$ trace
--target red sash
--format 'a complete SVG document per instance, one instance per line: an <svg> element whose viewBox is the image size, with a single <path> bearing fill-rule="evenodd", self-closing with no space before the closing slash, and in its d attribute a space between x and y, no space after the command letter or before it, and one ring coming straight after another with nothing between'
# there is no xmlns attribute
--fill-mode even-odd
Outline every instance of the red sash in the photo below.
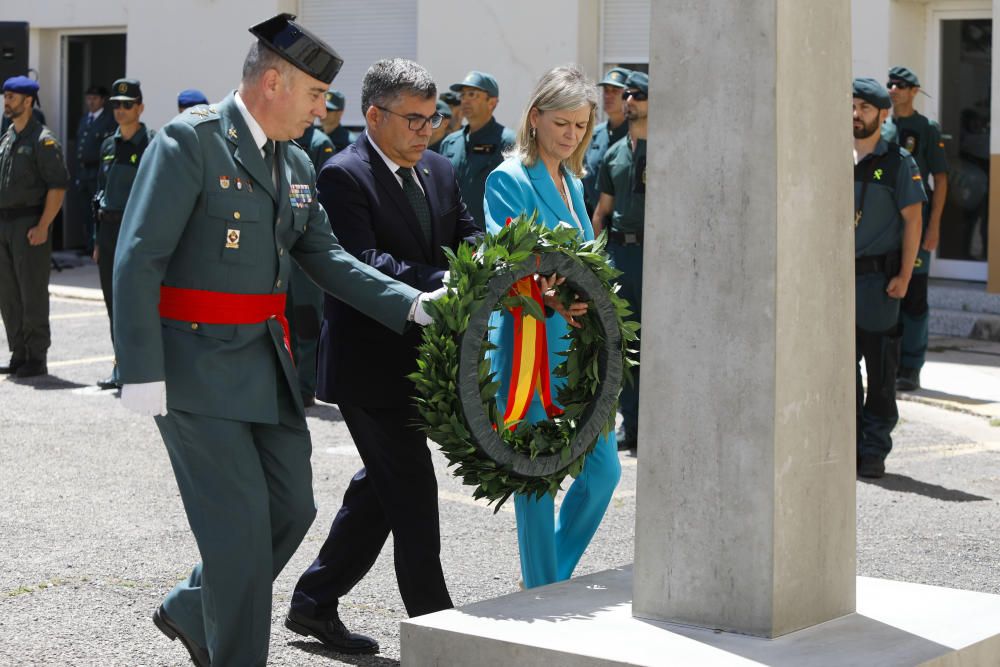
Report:
<svg viewBox="0 0 1000 667"><path fill-rule="evenodd" d="M238 294L161 286L160 293L159 313L163 318L209 324L255 324L271 319L277 320L283 328L285 346L291 356L289 324L285 316L286 294Z"/></svg>

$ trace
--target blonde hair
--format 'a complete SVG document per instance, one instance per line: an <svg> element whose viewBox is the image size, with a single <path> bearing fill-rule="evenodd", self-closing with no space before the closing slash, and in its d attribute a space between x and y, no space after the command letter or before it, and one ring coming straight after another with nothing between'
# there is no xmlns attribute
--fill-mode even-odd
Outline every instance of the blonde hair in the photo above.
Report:
<svg viewBox="0 0 1000 667"><path fill-rule="evenodd" d="M593 132L595 121L598 96L596 86L575 66L558 66L546 73L538 82L522 115L516 137L516 142L507 157L515 157L528 167L533 166L539 159L538 145L531 133L530 113L533 108L541 112L563 110L574 110L590 105L590 114L584 138L573 153L566 159L562 161L562 165L575 176L580 177L584 175L583 161Z"/></svg>

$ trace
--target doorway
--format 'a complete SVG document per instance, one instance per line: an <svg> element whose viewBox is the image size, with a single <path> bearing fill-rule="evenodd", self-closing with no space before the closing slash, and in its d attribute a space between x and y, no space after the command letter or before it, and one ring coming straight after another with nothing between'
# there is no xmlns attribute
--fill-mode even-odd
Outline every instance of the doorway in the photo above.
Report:
<svg viewBox="0 0 1000 667"><path fill-rule="evenodd" d="M936 60L930 70L938 76L936 102L949 168L948 196L942 217L940 243L931 266L931 276L985 282L987 277L990 184L991 178L1000 179L1000 173L991 175L990 162L992 44L992 12L987 11L944 11L931 13L929 57Z"/></svg>
<svg viewBox="0 0 1000 667"><path fill-rule="evenodd" d="M72 180L75 185L79 168L76 147L78 124L84 113L84 93L91 85L104 87L110 90L114 81L126 75L126 34L75 34L62 36L62 48L65 77L63 95L63 116L65 129L67 164ZM71 187L67 193L62 225L60 231L53 240L61 249L82 248L87 245L85 220L90 214L90 203L76 187ZM104 113L112 113L109 108Z"/></svg>

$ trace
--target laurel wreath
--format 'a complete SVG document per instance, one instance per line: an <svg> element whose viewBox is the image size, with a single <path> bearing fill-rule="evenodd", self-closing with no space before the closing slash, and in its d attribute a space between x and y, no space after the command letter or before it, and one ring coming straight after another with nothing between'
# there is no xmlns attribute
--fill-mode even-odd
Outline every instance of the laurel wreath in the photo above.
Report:
<svg viewBox="0 0 1000 667"><path fill-rule="evenodd" d="M514 493L534 495L556 494L566 476L577 477L599 437L613 429L618 396L623 381L631 381L629 369L638 363L629 345L637 340L638 323L624 319L631 314L628 302L618 296L614 279L620 274L607 260L604 234L593 241L581 241L575 228L561 226L552 230L537 222L537 212L529 217L521 215L495 234L487 234L478 249L465 244L456 251L445 250L450 263L447 294L427 305L435 321L424 329L417 360L418 370L409 376L418 390L414 400L424 423L419 426L439 446L462 483L476 487L472 496L496 503L496 511ZM557 294L567 307L576 295L590 304L586 315L576 318L583 328L571 328L564 360L551 372L553 377L567 379L555 398L564 413L551 419L535 423L518 422L513 429L496 427L503 419L496 398L500 385L484 353L495 347L487 340L491 313L521 305L527 315L543 321L546 313L530 297L510 296L510 288L518 279L535 274L549 275L554 272L567 278Z"/></svg>

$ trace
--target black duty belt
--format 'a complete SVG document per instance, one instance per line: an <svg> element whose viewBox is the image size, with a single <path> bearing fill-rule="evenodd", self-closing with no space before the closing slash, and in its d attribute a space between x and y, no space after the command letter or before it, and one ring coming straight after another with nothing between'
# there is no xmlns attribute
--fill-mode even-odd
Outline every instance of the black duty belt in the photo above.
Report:
<svg viewBox="0 0 1000 667"><path fill-rule="evenodd" d="M886 273L887 262L889 257L888 255L881 255L879 256L872 256L856 257L855 262L855 275L861 275L875 273Z"/></svg>
<svg viewBox="0 0 1000 667"><path fill-rule="evenodd" d="M45 210L43 206L37 205L35 206L13 208L0 208L0 220L5 221L9 221L21 218L40 215Z"/></svg>
<svg viewBox="0 0 1000 667"><path fill-rule="evenodd" d="M643 242L643 232L624 232L613 229L608 229L608 239L620 245L641 245Z"/></svg>
<svg viewBox="0 0 1000 667"><path fill-rule="evenodd" d="M98 211L98 220L103 223L120 223L123 218L123 211L102 210Z"/></svg>

